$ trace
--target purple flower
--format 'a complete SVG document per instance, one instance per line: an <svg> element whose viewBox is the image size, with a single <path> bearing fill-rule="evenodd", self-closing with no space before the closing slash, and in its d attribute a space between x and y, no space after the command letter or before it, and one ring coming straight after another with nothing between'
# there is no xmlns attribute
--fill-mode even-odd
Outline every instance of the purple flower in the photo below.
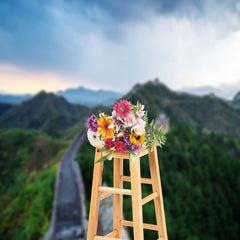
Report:
<svg viewBox="0 0 240 240"><path fill-rule="evenodd" d="M96 116L92 115L88 120L88 125L89 129L93 132L97 132L97 130L99 126L96 120Z"/></svg>
<svg viewBox="0 0 240 240"><path fill-rule="evenodd" d="M124 152L129 152L129 150L130 150L128 145L125 145L125 149Z"/></svg>
<svg viewBox="0 0 240 240"><path fill-rule="evenodd" d="M132 148L132 150L135 152L139 152L141 148L141 145L134 145L133 143Z"/></svg>
<svg viewBox="0 0 240 240"><path fill-rule="evenodd" d="M125 138L125 142L129 147L131 145L130 138L130 136L128 134Z"/></svg>

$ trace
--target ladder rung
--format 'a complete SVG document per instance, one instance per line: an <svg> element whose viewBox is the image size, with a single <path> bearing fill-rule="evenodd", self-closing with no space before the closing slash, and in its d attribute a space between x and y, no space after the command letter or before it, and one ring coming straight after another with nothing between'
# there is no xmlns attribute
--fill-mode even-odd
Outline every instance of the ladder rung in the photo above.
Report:
<svg viewBox="0 0 240 240"><path fill-rule="evenodd" d="M141 183L148 184L152 184L152 179L150 178L141 178ZM121 180L124 181L131 182L131 177L127 176L121 176Z"/></svg>
<svg viewBox="0 0 240 240"><path fill-rule="evenodd" d="M100 192L105 192L113 194L121 194L130 195L132 194L131 190L127 189L116 188L110 187L106 187L100 186L99 189Z"/></svg>
<svg viewBox="0 0 240 240"><path fill-rule="evenodd" d="M151 224L143 223L143 228L146 229L158 231L158 226L156 225ZM121 221L121 225L132 227L133 227L133 223L132 221L122 220Z"/></svg>
<svg viewBox="0 0 240 240"><path fill-rule="evenodd" d="M115 237L118 233L118 231L117 230L113 230L113 231L109 233L106 235L104 236L107 237Z"/></svg>
<svg viewBox="0 0 240 240"><path fill-rule="evenodd" d="M127 239L117 238L109 237L101 236L94 236L94 240L125 240Z"/></svg>
<svg viewBox="0 0 240 240"><path fill-rule="evenodd" d="M102 200L106 198L111 195L112 195L112 193L106 192L102 193L100 196L100 200Z"/></svg>
<svg viewBox="0 0 240 240"><path fill-rule="evenodd" d="M155 192L142 199L142 205L143 205L147 203L157 197L158 197L158 192Z"/></svg>

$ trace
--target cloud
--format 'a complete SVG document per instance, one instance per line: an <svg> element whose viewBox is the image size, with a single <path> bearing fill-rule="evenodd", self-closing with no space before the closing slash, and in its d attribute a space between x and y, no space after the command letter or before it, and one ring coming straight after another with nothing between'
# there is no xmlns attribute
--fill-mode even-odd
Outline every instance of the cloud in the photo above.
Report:
<svg viewBox="0 0 240 240"><path fill-rule="evenodd" d="M68 81L88 86L125 91L137 82L142 82L157 77L171 87L175 89L185 86L191 86L233 84L239 81L240 75L240 47L239 18L240 8L234 0L226 1L197 1L193 0L177 1L168 1L147 0L132 1L122 5L122 1L96 0L73 1L69 0L37 1L20 0L21 4L15 5L10 3L0 4L1 19L0 24L0 61L12 65L36 75L46 72L61 76L62 81Z"/></svg>
<svg viewBox="0 0 240 240"><path fill-rule="evenodd" d="M9 93L19 94L24 93L30 93L35 94L41 90L45 90L49 92L55 92L60 89L65 89L71 87L75 87L79 86L79 82L75 82L69 79L63 78L63 77L52 72L35 72L27 71L11 65L4 64L0 64L0 77L1 81L0 88L0 92ZM91 87L90 85L86 87Z"/></svg>

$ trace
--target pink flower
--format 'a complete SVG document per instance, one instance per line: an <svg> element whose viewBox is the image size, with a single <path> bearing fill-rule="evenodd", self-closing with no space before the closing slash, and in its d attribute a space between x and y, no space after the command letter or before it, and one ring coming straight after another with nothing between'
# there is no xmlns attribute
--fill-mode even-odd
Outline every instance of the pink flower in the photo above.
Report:
<svg viewBox="0 0 240 240"><path fill-rule="evenodd" d="M132 107L131 107L130 103L126 100L120 100L120 101L115 103L113 107L113 110L115 110L118 117L119 116L121 118L126 118L128 113L130 112Z"/></svg>
<svg viewBox="0 0 240 240"><path fill-rule="evenodd" d="M136 112L137 116L140 117L144 116L144 113L145 111L140 110Z"/></svg>
<svg viewBox="0 0 240 240"><path fill-rule="evenodd" d="M130 112L127 116L125 122L126 126L130 127L136 124L137 123L136 118L134 113Z"/></svg>
<svg viewBox="0 0 240 240"><path fill-rule="evenodd" d="M143 127L145 127L146 123L143 119L139 118L137 120L137 124Z"/></svg>

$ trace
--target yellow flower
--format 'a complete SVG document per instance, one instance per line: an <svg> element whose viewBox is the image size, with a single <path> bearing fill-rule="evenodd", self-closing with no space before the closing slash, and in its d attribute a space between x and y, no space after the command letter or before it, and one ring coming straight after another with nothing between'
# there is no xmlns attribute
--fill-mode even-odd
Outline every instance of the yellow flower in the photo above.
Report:
<svg viewBox="0 0 240 240"><path fill-rule="evenodd" d="M140 145L141 143L145 141L145 139L146 139L144 134L140 135L135 134L137 133L133 133L131 134L130 135L130 142L136 145Z"/></svg>
<svg viewBox="0 0 240 240"><path fill-rule="evenodd" d="M98 126L99 124L98 130L101 135L101 137L105 139L106 138L112 138L115 131L115 127L113 128L109 128L110 125L113 121L113 119L108 119L107 117L109 116L105 115L103 115L97 120Z"/></svg>

